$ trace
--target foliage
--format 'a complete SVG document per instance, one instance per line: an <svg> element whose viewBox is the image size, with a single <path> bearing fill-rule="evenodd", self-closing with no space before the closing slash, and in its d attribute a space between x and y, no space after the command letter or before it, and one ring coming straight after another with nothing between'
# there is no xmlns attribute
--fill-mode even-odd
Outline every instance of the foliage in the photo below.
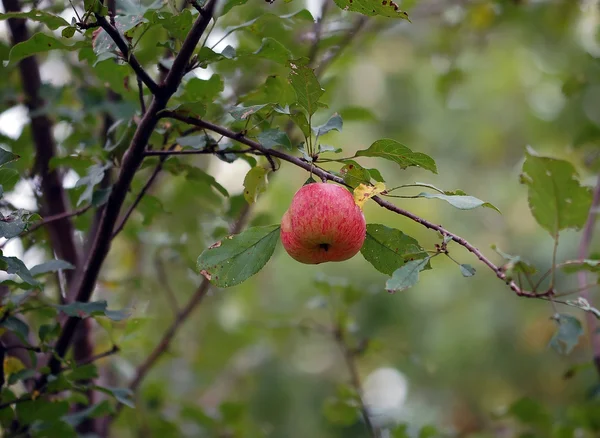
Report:
<svg viewBox="0 0 600 438"><path fill-rule="evenodd" d="M562 398L543 386L566 360L593 367L582 351L583 338L596 338L595 322L600 316L590 292L597 292L600 258L592 244L600 190L591 177L598 169L599 126L597 61L586 54L586 45L567 38L568 28L589 17L574 5L480 2L434 11L436 26L427 26L428 4L409 1L333 0L310 12L302 2L273 1L260 4L243 0L159 2L120 0L29 4L6 0L0 18L12 38L0 43L0 104L3 112L0 139L1 335L0 420L3 436L364 436L420 437L455 436L489 437L498 424L515 436L595 436L600 431L597 376L583 372L574 395ZM348 187L368 221L361 257L336 266L309 268L293 263L278 249L280 217L293 190L319 179ZM405 367L418 389L412 394L418 416L401 414L407 385L396 374L396 388L376 382L376 373L365 373L386 363ZM537 89L523 105L520 80L534 88L537 77L559 94ZM450 413L426 415L419 403L438 397ZM503 262L497 265L477 244L495 242L517 256L493 247ZM511 58L523 40L539 67ZM26 127L16 133L8 121L19 108L27 110ZM495 105L488 98L487 76L506 92ZM553 41L564 58L547 60L548 50L534 41ZM182 328L201 302L206 309L188 334ZM432 378L427 354L450 361ZM532 353L516 343L523 335L542 348ZM472 42L479 39L493 48L488 56L476 51ZM507 296L533 297L534 310ZM495 416L482 408L492 403L507 407ZM509 172L522 157L522 170L518 180ZM458 387L461 381L467 388L449 396L444 387ZM487 61L502 65L505 70L485 71ZM478 108L462 115L464 101ZM535 319L537 325L527 332L522 325ZM466 191L437 188L462 184ZM478 317L475 329L462 321ZM528 213L518 201L527 195ZM559 95L562 107L547 102ZM485 93L468 87L484 84ZM499 298L487 296L496 287Z"/></svg>

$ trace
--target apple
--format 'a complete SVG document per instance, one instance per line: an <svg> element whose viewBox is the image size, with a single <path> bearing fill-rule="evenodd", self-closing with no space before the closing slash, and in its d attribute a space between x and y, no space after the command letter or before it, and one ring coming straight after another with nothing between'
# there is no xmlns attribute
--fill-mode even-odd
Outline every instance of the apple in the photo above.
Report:
<svg viewBox="0 0 600 438"><path fill-rule="evenodd" d="M325 183L313 183L302 186L296 193L289 208L283 216L280 231L281 240L285 249L290 256L299 262L307 264L317 264L330 261L337 262L349 259L360 251L366 236L366 222L362 211L355 202L352 194L342 186Z"/></svg>

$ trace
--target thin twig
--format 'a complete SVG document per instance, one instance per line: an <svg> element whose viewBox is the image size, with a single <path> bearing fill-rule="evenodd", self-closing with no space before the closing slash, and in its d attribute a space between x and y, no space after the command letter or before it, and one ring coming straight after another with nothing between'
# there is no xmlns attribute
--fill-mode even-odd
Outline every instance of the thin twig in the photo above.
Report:
<svg viewBox="0 0 600 438"><path fill-rule="evenodd" d="M175 316L177 316L179 312L179 306L175 295L169 283L168 279L160 254L155 257L155 265L157 277L161 286L166 293L169 303Z"/></svg>
<svg viewBox="0 0 600 438"><path fill-rule="evenodd" d="M88 211L92 207L89 205L73 211L67 212L62 213L50 216L47 216L41 220L31 225L28 229L21 233L18 237L21 238L29 234L46 225L59 220L73 217L78 216ZM0 245L1 250L10 240L10 239Z"/></svg>
<svg viewBox="0 0 600 438"><path fill-rule="evenodd" d="M102 28L112 39L122 53L125 60L127 61L134 71L139 79L143 82L154 95L160 94L161 90L157 83L153 80L130 50L129 45L118 30L117 28L110 24L106 18L96 13L96 20Z"/></svg>
<svg viewBox="0 0 600 438"><path fill-rule="evenodd" d="M580 260L584 260L589 256L590 248L593 236L595 224L600 206L600 175L599 173L593 195L592 201L586 222L583 231L579 247L578 254ZM593 355L593 361L598 372L600 375L600 336L597 332L597 323L595 315L587 312L586 317L587 326ZM593 305L590 297L589 290L586 286L588 282L588 274L584 271L578 271L578 280L579 286L583 289L580 295Z"/></svg>
<svg viewBox="0 0 600 438"><path fill-rule="evenodd" d="M102 353L97 354L86 359L78 362L77 365L80 366L86 365L107 357L115 354L119 352L120 348L116 345L114 345L111 349L106 351ZM69 369L71 368L67 368L65 369Z"/></svg>
<svg viewBox="0 0 600 438"><path fill-rule="evenodd" d="M113 239L121 232L129 218L133 212L139 204L144 196L146 194L161 171L166 157L163 157L156 166L153 172L149 178L146 183L137 196L134 201L130 206L119 223L116 227L111 237Z"/></svg>
<svg viewBox="0 0 600 438"><path fill-rule="evenodd" d="M350 45L367 22L368 21L368 17L361 15L355 22L351 29L346 34L344 38L341 42L337 50L328 58L322 60L320 64L317 68L315 72L317 76L320 76L325 69L336 59L339 57L346 47Z"/></svg>

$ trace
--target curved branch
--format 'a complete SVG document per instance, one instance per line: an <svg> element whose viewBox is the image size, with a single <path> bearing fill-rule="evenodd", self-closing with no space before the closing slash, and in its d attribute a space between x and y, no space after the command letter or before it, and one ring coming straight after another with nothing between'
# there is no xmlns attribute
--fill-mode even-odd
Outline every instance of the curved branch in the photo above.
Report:
<svg viewBox="0 0 600 438"><path fill-rule="evenodd" d="M304 160L275 149L267 149L259 143L226 128L203 120L185 116L169 111L162 111L161 116L175 119L191 125L210 130L226 137L244 144L257 151L268 154L293 164L310 172L324 180L329 180L340 184L347 185L343 179ZM377 196L372 198L377 204L386 209L408 218L451 239L468 250L493 271L498 278L502 280L519 296L534 298L540 298L552 295L553 291L547 291L539 294L532 291L527 291L518 286L515 282L508 278L502 267L497 266L480 251L465 239L447 230L440 225L435 224L408 211L401 208Z"/></svg>
<svg viewBox="0 0 600 438"><path fill-rule="evenodd" d="M110 24L106 18L100 15L96 14L95 17L98 24L111 38L115 43L140 80L144 83L153 94L156 95L162 92L159 86L148 74L130 50L129 46L116 27Z"/></svg>

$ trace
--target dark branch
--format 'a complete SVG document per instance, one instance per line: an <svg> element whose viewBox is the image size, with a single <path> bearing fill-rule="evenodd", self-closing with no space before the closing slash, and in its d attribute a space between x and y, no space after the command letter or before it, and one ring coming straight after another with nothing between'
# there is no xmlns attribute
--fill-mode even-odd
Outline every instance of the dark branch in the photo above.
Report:
<svg viewBox="0 0 600 438"><path fill-rule="evenodd" d="M142 189L117 226L112 234L111 239L113 239L121 232L129 218L135 209L139 204L144 196L147 192L155 180L162 169L164 161L168 157L163 156L155 168L152 174Z"/></svg>
<svg viewBox="0 0 600 438"><path fill-rule="evenodd" d="M158 95L161 91L158 85L148 74L130 50L129 46L116 27L110 24L106 18L100 15L96 14L96 20L102 28L112 39L122 53L124 58L130 65L135 72L137 76L148 88L154 95Z"/></svg>
<svg viewBox="0 0 600 438"><path fill-rule="evenodd" d="M207 129L246 145L255 150L278 158L291 163L308 171L324 180L333 181L342 185L346 185L343 179L318 167L313 164L275 149L267 149L259 143L226 128L203 120L180 115L174 112L164 111L160 116L172 118L201 128ZM464 247L486 265L519 296L534 298L540 298L550 296L552 292L537 293L521 289L514 281L508 279L503 269L496 265L465 239L447 230L441 226L433 223L376 196L372 198L380 206L410 219L449 238Z"/></svg>
<svg viewBox="0 0 600 438"><path fill-rule="evenodd" d="M234 149L214 150L206 149L208 150L182 150L178 151L174 150L158 151L151 151L149 150L145 152L145 156L159 156L164 157L174 155L214 155L237 154L244 154L248 153L256 155L266 155L251 148L250 149L238 150Z"/></svg>
<svg viewBox="0 0 600 438"><path fill-rule="evenodd" d="M42 110L46 104L40 96L41 80L39 66L35 56L31 56L19 61L19 67L21 80L29 112L38 114L31 117L31 126L33 141L36 152L34 172L41 177L42 205L42 215L57 216L62 215L70 210L68 199L62 184L62 180L58 170L50 168L50 161L56 154L56 147L52 130L52 123ZM48 228L51 246L59 258L68 262L75 266L79 266L79 256L74 237L74 228L69 215L65 215L51 222ZM13 46L28 40L30 36L24 19L12 18L8 20ZM18 12L22 9L19 0L3 0L4 8L7 12ZM68 271L65 276L70 284L74 278L75 271Z"/></svg>

